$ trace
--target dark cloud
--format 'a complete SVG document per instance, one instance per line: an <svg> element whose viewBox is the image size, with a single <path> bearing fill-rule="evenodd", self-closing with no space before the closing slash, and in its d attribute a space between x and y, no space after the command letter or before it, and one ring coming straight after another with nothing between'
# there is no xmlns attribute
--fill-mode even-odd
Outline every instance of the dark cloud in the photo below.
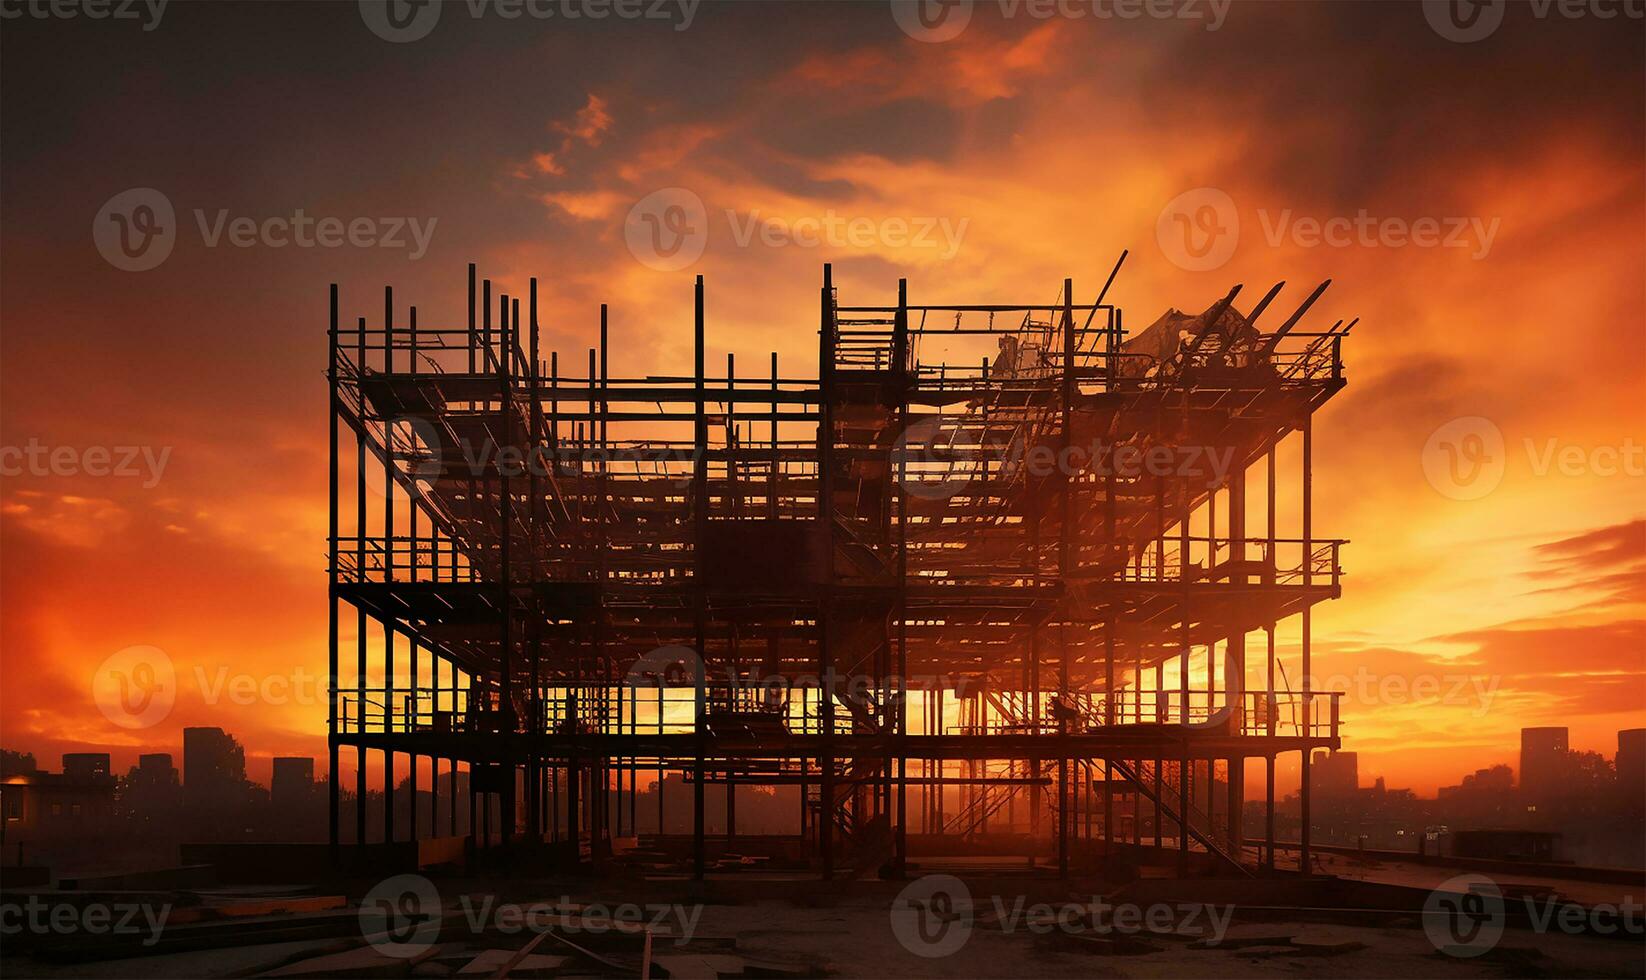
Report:
<svg viewBox="0 0 1646 980"><path fill-rule="evenodd" d="M1646 519L1636 519L1615 525L1596 529L1577 535L1538 545L1535 549L1536 554L1565 572L1588 571L1603 571L1623 566L1637 566L1646 563Z"/></svg>

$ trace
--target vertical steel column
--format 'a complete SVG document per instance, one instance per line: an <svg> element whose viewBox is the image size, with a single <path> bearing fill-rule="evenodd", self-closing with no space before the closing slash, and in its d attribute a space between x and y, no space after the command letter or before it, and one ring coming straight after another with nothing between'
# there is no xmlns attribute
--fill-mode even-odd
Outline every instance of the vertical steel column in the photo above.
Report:
<svg viewBox="0 0 1646 980"><path fill-rule="evenodd" d="M543 422L540 398L540 329L538 313L538 283L535 276L529 279L529 430L525 442L529 449L527 456L527 514L528 536L527 562L529 661L531 679L528 697L530 716L525 727L532 737L527 772L528 834L535 841L542 841L544 828L542 745L543 728L541 659L544 611L537 595L540 539L538 518L541 508L539 472L543 459L540 437Z"/></svg>
<svg viewBox="0 0 1646 980"><path fill-rule="evenodd" d="M1225 669L1226 698L1230 711L1231 734L1239 738L1245 732L1246 639L1247 624L1244 612L1237 608L1234 613L1235 620L1227 639ZM1242 570L1246 559L1246 481L1247 459L1238 460L1231 474L1229 501L1229 526L1231 558L1235 572L1230 583L1243 591L1248 579ZM1228 760L1227 803L1226 828L1237 860L1242 856L1243 828L1243 806L1245 797L1244 756L1231 755Z"/></svg>
<svg viewBox="0 0 1646 980"><path fill-rule="evenodd" d="M406 485L409 547L408 580L415 584L418 579L417 563L419 542L417 515L419 491L415 467L408 467ZM407 730L414 731L419 693L420 668L419 653L419 633L408 630L409 676ZM408 802L409 816L408 839L414 842L418 839L418 818L419 756L414 749L409 755L408 788ZM409 347L408 364L408 376L416 373L417 341L417 307L413 305L408 308ZM415 431L408 435L409 447L416 438Z"/></svg>
<svg viewBox="0 0 1646 980"><path fill-rule="evenodd" d="M606 643L605 590L608 571L607 560L609 551L607 520L609 457L608 444L609 324L608 305L603 303L600 308L598 369L600 390L598 408L598 466L595 516L597 596L595 611L595 657L602 674L602 709L599 728L603 734L608 732L609 706L613 676L613 671ZM610 775L612 756L603 754L597 766L600 785L595 797L601 816L599 827L608 848L610 843L612 798ZM621 793L621 763L618 759L617 794ZM618 731L621 732L621 699L618 708ZM621 797L616 800L620 816ZM591 431L595 424L591 415Z"/></svg>
<svg viewBox="0 0 1646 980"><path fill-rule="evenodd" d="M1302 438L1302 577L1305 595L1301 616L1302 711L1304 743L1302 750L1300 793L1300 873L1308 874L1311 867L1311 828L1312 817L1311 752L1307 738L1312 731L1312 697L1311 616L1312 598L1309 594L1312 566L1312 417L1306 408L1301 424Z"/></svg>
<svg viewBox="0 0 1646 980"><path fill-rule="evenodd" d="M1032 473L1024 476L1025 494L1025 519L1032 589L1038 607L1042 583L1041 540L1041 513L1039 489L1034 483ZM1038 608L1032 608L1028 641L1027 672L1030 704L1029 709L1031 729L1037 737L1041 735L1041 714L1042 686L1040 670L1040 637L1042 624ZM1030 837L1038 840L1045 800L1041 780L1044 767L1042 754L1037 753L1028 761L1031 778L1030 795ZM962 807L970 788L963 788L959 793ZM966 775L972 776L972 762L967 760ZM1034 448L1026 446L1025 453Z"/></svg>
<svg viewBox="0 0 1646 980"><path fill-rule="evenodd" d="M395 676L395 630L393 622L386 615L381 620L384 636L384 700L383 704L385 745L383 752L384 841L391 844L395 838L396 787L393 781L398 761L393 746ZM395 419L386 417L383 421L384 443L383 538L384 583L394 582L394 547L395 541L394 496L395 474L393 455ZM384 297L383 364L385 379L393 379L393 310L392 287L385 287Z"/></svg>
<svg viewBox="0 0 1646 980"><path fill-rule="evenodd" d="M499 453L499 522L500 526L498 591L500 600L500 714L508 728L507 734L511 741L518 728L513 699L513 665L511 540L513 527L513 508L510 466ZM514 332L518 325L518 302L512 305L507 294L503 294L497 336L501 449L513 448L515 435L512 389L512 356ZM515 750L511 747L504 752L504 782L500 797L500 840L505 849L510 845L516 825L516 781L518 768Z"/></svg>
<svg viewBox="0 0 1646 980"><path fill-rule="evenodd" d="M360 402L356 428L356 583L365 581L366 495L365 400L361 381L364 375L366 359L366 321L362 316L357 322L355 379ZM365 735L367 657L366 638L367 618L364 606L357 601L357 733L361 738L356 747L356 817L357 847L363 849L366 844L366 811L367 789Z"/></svg>
<svg viewBox="0 0 1646 980"><path fill-rule="evenodd" d="M1062 415L1059 459L1063 462L1061 477L1061 511L1059 533L1059 585L1065 590L1073 568L1074 526L1073 496L1075 479L1070 470L1074 398L1076 391L1075 365L1076 339L1072 307L1072 279L1066 278L1064 283L1063 328L1064 339L1061 405ZM1060 722L1058 736L1059 819L1058 824L1058 869L1060 877L1067 877L1069 866L1069 748L1064 725ZM1069 622L1071 607L1065 593L1059 604L1059 698L1066 706L1069 702Z"/></svg>
<svg viewBox="0 0 1646 980"><path fill-rule="evenodd" d="M328 365L329 408L328 412L329 476L328 539L329 543L328 586L328 655L329 673L328 696L328 760L329 764L328 799L329 814L328 829L329 859L333 870L340 870L340 808L338 724L339 670L339 621L337 588L339 531L339 441L337 430L340 412L338 389L338 333L339 303L338 284L332 283L329 291Z"/></svg>
<svg viewBox="0 0 1646 980"><path fill-rule="evenodd" d="M896 705L898 713L895 733L896 737L897 792L896 809L897 830L894 840L894 872L899 877L904 876L907 860L907 792L908 640L907 617L908 545L907 531L908 517L906 455L899 453L897 501L898 547L898 578L895 598L898 627L897 647L898 651ZM900 433L907 432L909 389L915 378L909 374L909 354L907 280L900 278L893 342L894 374L899 392L898 417Z"/></svg>
<svg viewBox="0 0 1646 980"><path fill-rule="evenodd" d="M737 458L740 441L736 419L735 372L735 352L728 351L726 357L726 383L724 435L726 450L723 498L727 501L728 517L734 521L740 521L743 515L741 490L738 486ZM728 682L728 708L737 711L737 689L742 680L742 661L740 649L740 620L735 612L730 615L726 630L728 650L726 671ZM726 820L725 843L728 852L733 850L736 822L736 778L728 764L725 771L724 803Z"/></svg>
<svg viewBox="0 0 1646 980"><path fill-rule="evenodd" d="M1154 761L1153 782L1153 799L1151 804L1152 820L1154 831L1154 846L1158 852L1163 846L1163 817L1161 804L1164 761L1158 752ZM1155 712L1157 720L1164 720L1164 714L1161 703L1167 696L1164 687L1165 679L1165 666L1163 658L1155 664L1155 694L1157 701Z"/></svg>
<svg viewBox="0 0 1646 980"><path fill-rule="evenodd" d="M694 779L693 878L701 881L705 873L705 758L707 733L706 674L707 594L704 554L709 504L705 380L705 321L703 276L698 275L695 282L694 307L695 358L694 363L695 400L693 493L694 509L694 610L696 652L694 675Z"/></svg>
<svg viewBox="0 0 1646 980"><path fill-rule="evenodd" d="M448 830L448 834L454 837L458 835L458 784L457 780L458 768L458 760L454 754L449 760ZM454 659L450 662L451 670L451 704L454 721L456 717L458 682L458 669ZM455 539L451 543L455 553L456 545ZM467 712L466 717L472 719L472 712Z"/></svg>
<svg viewBox="0 0 1646 980"><path fill-rule="evenodd" d="M1186 727L1191 721L1190 702L1190 662L1192 643L1189 578L1190 560L1190 529L1193 501L1185 486L1179 522L1179 597L1180 643L1179 647L1180 723ZM1178 821L1179 877L1188 877L1188 839L1189 807L1192 789L1192 777L1188 743L1184 740L1178 759ZM1189 431L1189 397L1186 390L1183 394L1183 417L1181 431L1186 435Z"/></svg>
<svg viewBox="0 0 1646 980"><path fill-rule="evenodd" d="M1116 634L1117 623L1114 611L1115 597L1111 592L1106 598L1107 607L1104 628L1104 674L1105 678L1103 720L1105 726L1111 728L1115 724L1117 692L1115 682ZM1104 549L1113 549L1116 543L1116 508L1115 495L1116 485L1113 461L1113 447L1108 447L1109 458L1104 462L1103 473L1104 499ZM1114 768L1106 756L1103 761L1105 777L1103 799L1104 846L1103 853L1106 859L1112 856L1114 840L1113 807ZM1134 827L1136 820L1136 811L1134 807ZM1107 553L1103 560L1108 563Z"/></svg>
<svg viewBox="0 0 1646 980"><path fill-rule="evenodd" d="M1275 792L1276 758L1272 746L1276 731L1277 706L1275 696L1276 665L1275 654L1275 624L1272 609L1266 615L1267 623L1265 628L1266 654L1265 734L1271 744L1265 755L1265 833L1264 866L1272 872L1275 866ZM1266 586L1274 586L1276 559L1276 449L1272 444L1267 454L1267 504L1266 515L1267 577Z"/></svg>
<svg viewBox="0 0 1646 980"><path fill-rule="evenodd" d="M568 748L564 760L552 759L548 776L552 832L553 840L569 840L571 861L575 865L580 859L578 823L576 817L576 772L573 753ZM549 406L547 438L552 474L558 480L562 472L559 438L559 392L558 351L551 351L549 362ZM573 718L574 688L568 686L562 689L563 711L559 727L565 730L568 740L575 739L575 731L567 723ZM562 770L565 775L566 823L565 838L561 836ZM563 556L570 543L557 539L554 543L554 554ZM570 632L570 643L575 650L579 642L575 626L560 632L562 636ZM567 574L563 561L559 566L561 575ZM578 523L575 533L580 534L582 529ZM565 651L564 641L560 648L563 656ZM581 483L577 489L581 496Z"/></svg>
<svg viewBox="0 0 1646 980"><path fill-rule="evenodd" d="M816 504L818 529L824 567L817 612L818 688L820 732L820 805L817 820L822 877L827 880L833 875L834 784L832 654L829 631L833 597L833 540L832 513L833 447L834 438L832 400L833 396L834 328L832 293L832 266L825 262L821 301L819 340L819 412Z"/></svg>

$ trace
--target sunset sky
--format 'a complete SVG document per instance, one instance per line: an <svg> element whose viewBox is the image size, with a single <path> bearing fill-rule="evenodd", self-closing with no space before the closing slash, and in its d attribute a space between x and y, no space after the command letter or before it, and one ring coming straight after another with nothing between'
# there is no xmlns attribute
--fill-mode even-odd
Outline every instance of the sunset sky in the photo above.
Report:
<svg viewBox="0 0 1646 980"><path fill-rule="evenodd" d="M1132 253L1110 296L1137 331L1171 307L1199 312L1238 282L1256 296L1281 279L1287 311L1323 278L1335 281L1305 327L1361 318L1345 349L1350 385L1315 418L1316 535L1346 538L1344 596L1315 614L1317 686L1348 687L1345 748L1359 750L1361 776L1429 794L1475 768L1517 760L1519 727L1568 725L1574 747L1615 753L1617 729L1646 726L1646 25L1635 19L1543 17L1515 2L1488 38L1449 41L1415 3L1236 2L1218 21L1204 2L1180 19L1032 16L1028 5L979 3L953 39L912 38L886 4L706 4L668 19L508 18L453 2L425 38L400 44L377 37L354 3L169 3L159 23L16 18L0 28L0 447L148 447L132 477L8 470L0 498L0 742L57 769L62 751L112 750L121 772L143 750L179 752L184 725L219 724L242 738L256 779L276 754L325 755L325 701L304 695L326 669L326 298L337 281L346 315L380 315L383 284L420 307L423 324L463 322L465 262L475 261L509 293L540 276L545 348L581 358L609 301L615 374L678 373L690 364L692 276L707 277L709 362L779 355L798 374L814 371L820 265L832 261L844 303L891 303L904 276L913 302L1049 302L1067 275L1088 302L1123 248ZM218 219L292 217L413 218L431 232L427 248L212 243ZM98 664L132 645L165 650L181 680L176 708L159 725L129 732L108 722L90 694ZM176 208L175 249L157 268L133 273L106 262L91 234L103 204L129 188L155 188ZM624 223L635 202L672 187L703 201L709 233L701 258L675 272L653 269L630 251ZM1227 262L1200 272L1173 245L1167 204L1206 187L1226 194L1240 224ZM1441 444L1501 432L1501 483L1448 495ZM744 230L832 216L867 220L875 234L815 244ZM200 689L237 675L294 680L300 696L242 707ZM1308 227L1334 218L1374 232L1319 242ZM1393 222L1440 227L1439 244L1387 233ZM929 241L897 242L897 223L948 229ZM1415 704L1415 678L1435 678L1439 694Z"/></svg>

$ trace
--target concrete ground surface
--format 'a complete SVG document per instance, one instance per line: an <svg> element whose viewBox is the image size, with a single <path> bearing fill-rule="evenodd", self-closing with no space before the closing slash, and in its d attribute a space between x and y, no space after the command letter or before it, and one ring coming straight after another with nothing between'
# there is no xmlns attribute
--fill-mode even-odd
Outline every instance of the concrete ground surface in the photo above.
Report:
<svg viewBox="0 0 1646 980"><path fill-rule="evenodd" d="M954 946L935 947L900 935L884 897L831 899L819 907L807 907L808 896L799 892L791 899L702 906L695 919L694 934L724 944L708 951L699 943L684 948L662 939L654 948L657 963L679 953L708 952L721 977L768 976L1038 978L1144 978L1301 977L1355 978L1646 977L1646 947L1638 935L1622 938L1542 933L1510 928L1486 954L1463 959L1438 952L1416 917L1366 925L1282 920L1243 923L1237 916L1217 946L1204 946L1201 924L1183 934L1143 933L1138 940L1092 935L1085 925L1062 930L1033 910L1002 924L993 895L974 904L971 923ZM291 942L95 962L61 964L5 955L0 974L9 977L159 978L253 976L318 944ZM455 956L416 965L391 961L338 976L457 976L464 956L454 952L506 945L486 935L468 935L459 918L448 917L438 942ZM540 976L626 975L568 965ZM957 934L936 928L923 935L952 940ZM916 955L915 949L943 953L937 956Z"/></svg>

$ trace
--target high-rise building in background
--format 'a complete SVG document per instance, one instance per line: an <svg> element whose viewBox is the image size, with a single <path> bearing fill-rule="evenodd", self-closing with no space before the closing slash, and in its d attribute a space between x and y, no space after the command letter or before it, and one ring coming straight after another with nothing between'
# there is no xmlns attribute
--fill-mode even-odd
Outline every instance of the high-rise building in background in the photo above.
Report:
<svg viewBox="0 0 1646 980"><path fill-rule="evenodd" d="M245 783L244 750L232 736L215 727L184 728L184 764L183 791L190 806L205 806L229 800Z"/></svg>
<svg viewBox="0 0 1646 980"><path fill-rule="evenodd" d="M1548 798L1558 790L1568 754L1568 729L1564 727L1529 727L1521 730L1520 786L1522 793L1530 800L1535 801Z"/></svg>
<svg viewBox="0 0 1646 980"><path fill-rule="evenodd" d="M129 770L120 794L120 809L131 821L134 829L147 833L165 832L176 829L175 824L182 802L182 793L178 772L169 753L147 753L139 756L138 764Z"/></svg>
<svg viewBox="0 0 1646 980"><path fill-rule="evenodd" d="M179 778L169 753L151 753L140 755L136 766L127 778L176 784Z"/></svg>
<svg viewBox="0 0 1646 980"><path fill-rule="evenodd" d="M1646 810L1646 727L1618 731L1618 750L1615 759L1616 783L1622 805L1627 813L1639 813Z"/></svg>
<svg viewBox="0 0 1646 980"><path fill-rule="evenodd" d="M62 772L66 778L76 781L91 781L109 777L111 773L109 753L82 752L78 753L64 753L62 757Z"/></svg>

